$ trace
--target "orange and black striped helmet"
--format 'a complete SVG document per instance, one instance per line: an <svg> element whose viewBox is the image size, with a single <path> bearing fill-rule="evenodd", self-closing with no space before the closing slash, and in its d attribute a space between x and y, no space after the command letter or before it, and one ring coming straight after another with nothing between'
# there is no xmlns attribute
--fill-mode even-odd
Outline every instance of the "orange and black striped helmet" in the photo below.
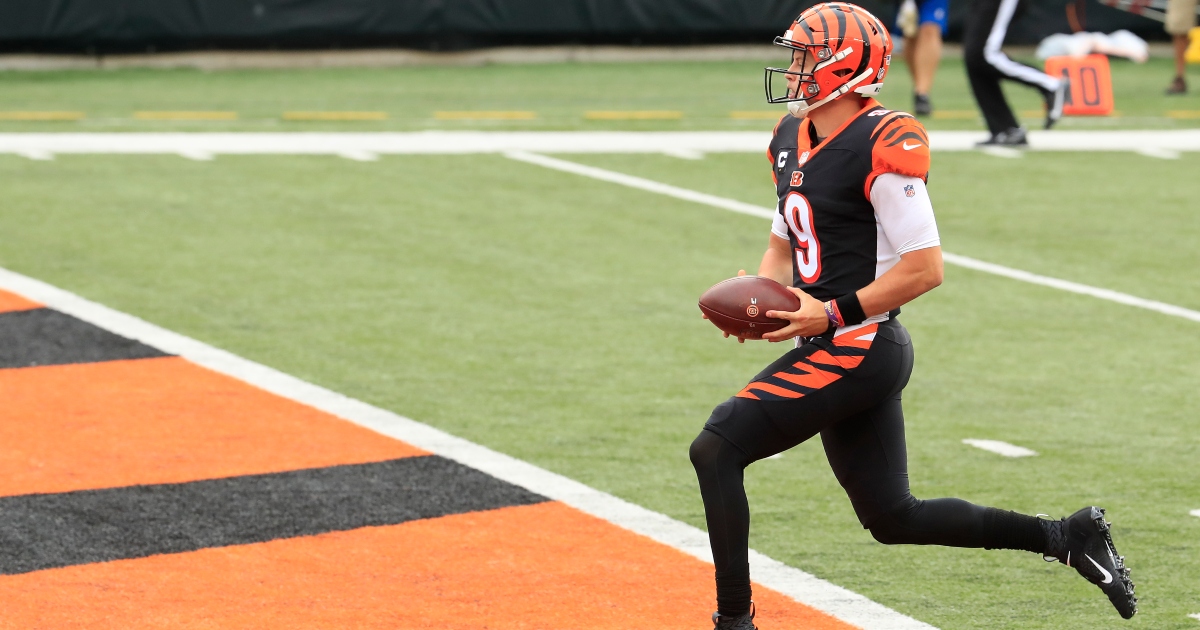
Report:
<svg viewBox="0 0 1200 630"><path fill-rule="evenodd" d="M893 44L887 30L878 18L859 6L843 2L825 2L804 10L783 36L775 38L774 43L793 52L793 62L789 69L766 67L765 81L768 103L788 103L793 114L800 117L807 111L852 92L868 96L877 94L889 68ZM789 83L784 96L775 93L780 78Z"/></svg>

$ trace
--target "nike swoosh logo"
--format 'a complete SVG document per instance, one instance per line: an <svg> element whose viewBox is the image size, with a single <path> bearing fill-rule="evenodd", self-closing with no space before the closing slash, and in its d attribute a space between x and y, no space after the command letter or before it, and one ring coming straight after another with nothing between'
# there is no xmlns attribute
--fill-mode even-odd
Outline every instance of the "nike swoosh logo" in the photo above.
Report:
<svg viewBox="0 0 1200 630"><path fill-rule="evenodd" d="M910 147L906 140L902 145L902 148L907 151L910 150L914 149L922 145L918 143L911 146Z"/></svg>
<svg viewBox="0 0 1200 630"><path fill-rule="evenodd" d="M1100 583L1104 584L1108 584L1112 582L1112 574L1102 567L1102 566L1089 556L1085 554L1085 558L1092 562L1092 563L1104 576L1104 580Z"/></svg>

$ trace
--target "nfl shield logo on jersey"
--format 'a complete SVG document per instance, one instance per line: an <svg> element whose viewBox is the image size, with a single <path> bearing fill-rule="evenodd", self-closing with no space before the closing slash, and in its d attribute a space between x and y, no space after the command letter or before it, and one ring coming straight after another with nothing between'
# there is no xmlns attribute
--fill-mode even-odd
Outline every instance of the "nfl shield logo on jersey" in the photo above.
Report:
<svg viewBox="0 0 1200 630"><path fill-rule="evenodd" d="M906 196L910 198L915 195L915 190L913 185L909 184L904 186L904 191Z"/></svg>

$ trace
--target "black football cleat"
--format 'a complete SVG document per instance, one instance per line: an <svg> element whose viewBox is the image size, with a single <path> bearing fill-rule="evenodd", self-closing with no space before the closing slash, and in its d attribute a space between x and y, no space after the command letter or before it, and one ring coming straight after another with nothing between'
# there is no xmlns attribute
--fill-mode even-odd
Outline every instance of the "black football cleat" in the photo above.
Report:
<svg viewBox="0 0 1200 630"><path fill-rule="evenodd" d="M929 96L925 94L914 93L913 98L913 114L919 117L931 116L933 110Z"/></svg>
<svg viewBox="0 0 1200 630"><path fill-rule="evenodd" d="M1058 88L1052 91L1043 91L1042 95L1045 101L1046 111L1044 126L1047 130L1051 128L1061 119L1066 96L1069 89L1069 82L1065 77L1060 80Z"/></svg>
<svg viewBox="0 0 1200 630"><path fill-rule="evenodd" d="M753 623L753 619L755 615L755 609L752 602L750 611L742 615L734 617L724 617L717 613L713 613L712 618L714 626L714 630L758 630Z"/></svg>
<svg viewBox="0 0 1200 630"><path fill-rule="evenodd" d="M1137 600L1129 570L1124 563L1124 557L1118 554L1112 541L1109 523L1104 519L1105 509L1093 506L1082 509L1070 516L1061 519L1061 538L1048 541L1054 553L1046 559L1050 561L1055 559L1073 568L1088 581L1098 586L1108 597L1121 616L1126 619L1132 618L1137 612Z"/></svg>
<svg viewBox="0 0 1200 630"><path fill-rule="evenodd" d="M991 136L988 140L977 143L976 147L980 148L995 147L1023 147L1028 146L1028 142L1025 130L1020 127L1013 127L1013 128L1001 131Z"/></svg>

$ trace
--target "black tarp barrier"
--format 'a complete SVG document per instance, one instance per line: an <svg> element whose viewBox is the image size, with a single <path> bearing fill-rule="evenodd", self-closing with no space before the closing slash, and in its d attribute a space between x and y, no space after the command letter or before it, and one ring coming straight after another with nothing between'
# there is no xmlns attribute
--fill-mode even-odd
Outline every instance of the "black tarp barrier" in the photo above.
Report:
<svg viewBox="0 0 1200 630"><path fill-rule="evenodd" d="M813 1L775 0L0 0L0 50L17 51L103 52L221 48L306 48L394 46L440 49L519 44L581 43L586 44L694 44L768 41ZM1084 0L1032 0L1010 30L1010 43L1033 43L1054 32L1070 32L1065 5ZM1152 38L1162 33L1160 24L1086 0L1085 28L1109 32L1123 27ZM962 19L970 0L951 0L951 41L960 36ZM864 0L861 4L890 23L896 7L894 0Z"/></svg>

